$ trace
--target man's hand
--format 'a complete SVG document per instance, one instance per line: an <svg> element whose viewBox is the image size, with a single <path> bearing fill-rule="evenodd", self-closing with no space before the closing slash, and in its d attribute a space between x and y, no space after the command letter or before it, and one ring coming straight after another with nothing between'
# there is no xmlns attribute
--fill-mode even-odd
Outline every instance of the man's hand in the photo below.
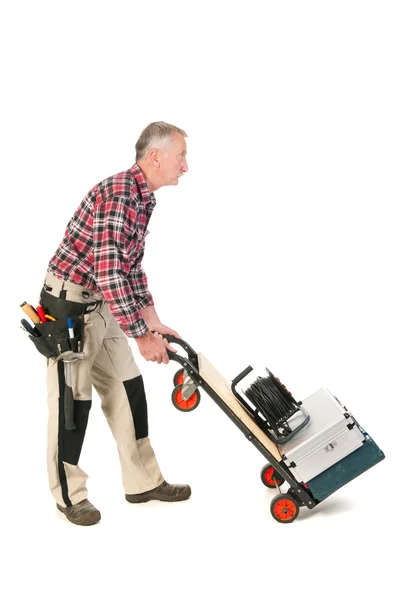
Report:
<svg viewBox="0 0 400 600"><path fill-rule="evenodd" d="M174 330L168 327L161 323L159 323L150 328L155 331L164 335L166 334L170 334L174 336L174 337L181 338L181 336Z"/></svg>
<svg viewBox="0 0 400 600"><path fill-rule="evenodd" d="M168 364L169 360L167 350L177 353L176 350L165 340L159 334L153 334L149 331L143 336L135 338L141 354L145 360L154 362Z"/></svg>
<svg viewBox="0 0 400 600"><path fill-rule="evenodd" d="M174 330L161 323L161 322L157 314L154 306L148 306L142 310L142 315L146 322L150 330L158 332L162 334L170 334L178 338L182 337Z"/></svg>

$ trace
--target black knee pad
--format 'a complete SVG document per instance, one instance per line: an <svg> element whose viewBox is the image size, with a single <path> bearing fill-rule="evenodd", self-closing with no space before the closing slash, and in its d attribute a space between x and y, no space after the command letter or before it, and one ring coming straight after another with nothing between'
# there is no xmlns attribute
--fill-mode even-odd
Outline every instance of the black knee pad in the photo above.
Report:
<svg viewBox="0 0 400 600"><path fill-rule="evenodd" d="M136 437L137 440L143 438L148 437L148 421L147 404L142 374L139 376L123 382L128 398L133 418Z"/></svg>

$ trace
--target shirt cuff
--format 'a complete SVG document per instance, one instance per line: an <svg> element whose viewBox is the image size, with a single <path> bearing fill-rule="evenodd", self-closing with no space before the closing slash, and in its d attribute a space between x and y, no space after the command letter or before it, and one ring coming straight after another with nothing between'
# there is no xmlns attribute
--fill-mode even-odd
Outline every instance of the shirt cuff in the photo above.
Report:
<svg viewBox="0 0 400 600"><path fill-rule="evenodd" d="M131 337L135 338L140 337L146 334L149 330L149 328L144 319L141 317L131 325L124 329L125 334L129 337Z"/></svg>

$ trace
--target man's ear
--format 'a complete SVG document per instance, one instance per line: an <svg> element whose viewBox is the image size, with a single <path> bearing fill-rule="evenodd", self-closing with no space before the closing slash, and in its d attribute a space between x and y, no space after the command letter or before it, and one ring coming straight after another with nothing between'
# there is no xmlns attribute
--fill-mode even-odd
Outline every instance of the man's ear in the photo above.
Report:
<svg viewBox="0 0 400 600"><path fill-rule="evenodd" d="M154 168L160 168L159 156L159 152L158 149L154 148L150 150L149 155L149 159L151 163Z"/></svg>

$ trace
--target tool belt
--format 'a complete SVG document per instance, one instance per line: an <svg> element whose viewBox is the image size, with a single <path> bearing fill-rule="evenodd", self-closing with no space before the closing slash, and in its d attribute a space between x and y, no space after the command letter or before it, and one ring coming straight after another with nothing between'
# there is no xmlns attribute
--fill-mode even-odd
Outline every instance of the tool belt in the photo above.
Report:
<svg viewBox="0 0 400 600"><path fill-rule="evenodd" d="M29 337L39 352L47 358L52 358L58 356L63 352L71 350L75 352L81 352L83 348L84 334L83 336L84 324L84 315L94 311L102 302L102 300L95 301L87 304L75 302L53 296L43 288L40 295L40 303L43 307L46 313L53 316L56 320L43 323L37 323L35 327L41 335L37 337L29 334ZM68 318L72 319L74 338L70 337L68 326Z"/></svg>

